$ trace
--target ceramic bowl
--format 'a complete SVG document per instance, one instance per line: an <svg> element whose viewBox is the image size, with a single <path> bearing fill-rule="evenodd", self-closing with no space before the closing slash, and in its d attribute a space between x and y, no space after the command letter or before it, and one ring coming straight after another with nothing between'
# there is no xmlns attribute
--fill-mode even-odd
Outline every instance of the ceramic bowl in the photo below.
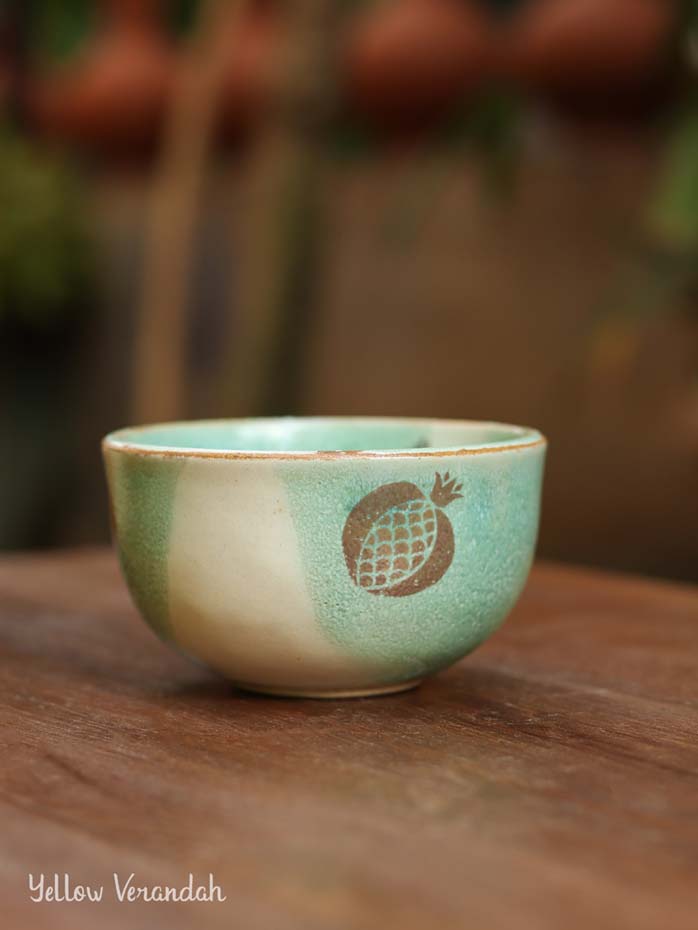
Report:
<svg viewBox="0 0 698 930"><path fill-rule="evenodd" d="M418 419L330 418L285 418L184 422L120 430L103 441L116 541L123 571L137 607L158 635L247 689L283 695L334 697L387 693L407 689L472 651L498 627L521 593L534 555L546 441L537 430L495 423Z"/></svg>

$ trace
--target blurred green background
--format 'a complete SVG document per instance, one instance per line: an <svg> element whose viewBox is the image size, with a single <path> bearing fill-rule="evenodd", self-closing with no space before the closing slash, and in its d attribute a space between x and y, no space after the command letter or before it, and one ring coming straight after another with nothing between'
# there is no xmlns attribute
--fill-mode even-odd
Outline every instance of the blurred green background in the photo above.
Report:
<svg viewBox="0 0 698 930"><path fill-rule="evenodd" d="M104 432L128 423L184 417L297 413L418 415L495 419L536 425L551 439L540 552L549 557L692 580L698 580L698 8L694 0L203 0L0 0L0 548L82 545L109 538L98 442Z"/></svg>

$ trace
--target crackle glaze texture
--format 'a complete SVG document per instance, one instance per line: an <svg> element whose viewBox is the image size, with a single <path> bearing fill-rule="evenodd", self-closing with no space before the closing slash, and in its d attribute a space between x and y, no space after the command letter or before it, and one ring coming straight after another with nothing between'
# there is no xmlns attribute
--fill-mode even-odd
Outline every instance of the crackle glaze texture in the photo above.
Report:
<svg viewBox="0 0 698 930"><path fill-rule="evenodd" d="M406 686L446 666L475 648L501 623L522 590L531 564L537 533L545 444L537 433L494 424L462 424L446 421L273 420L179 424L118 433L104 442L117 542L125 575L137 605L155 631L244 686L281 693L324 695L379 692ZM370 446L381 455L349 451Z"/></svg>
<svg viewBox="0 0 698 930"><path fill-rule="evenodd" d="M168 557L174 505L174 494L178 476L184 464L183 460L136 456L108 455L106 460L111 496L111 509L113 529L118 541L118 551L121 567L136 605L159 635L167 637L169 612L168 591Z"/></svg>

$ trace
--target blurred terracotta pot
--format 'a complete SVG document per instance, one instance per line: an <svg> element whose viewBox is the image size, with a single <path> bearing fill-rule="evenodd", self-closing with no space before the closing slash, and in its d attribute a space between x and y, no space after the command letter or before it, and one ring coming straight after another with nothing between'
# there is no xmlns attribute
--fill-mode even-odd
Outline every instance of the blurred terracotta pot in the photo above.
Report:
<svg viewBox="0 0 698 930"><path fill-rule="evenodd" d="M248 133L270 104L285 33L285 24L276 3L265 0L254 0L230 33L229 59L222 82L220 105L220 120L222 133L226 139L236 139Z"/></svg>
<svg viewBox="0 0 698 930"><path fill-rule="evenodd" d="M513 19L508 32L506 70L509 75L537 90L557 95L586 93L603 94L640 87L654 81L663 64L668 41L676 24L679 4L676 0L530 0Z"/></svg>
<svg viewBox="0 0 698 930"><path fill-rule="evenodd" d="M174 55L164 31L160 14L161 0L101 0L101 23L96 36L70 65L54 75L45 75L33 93L33 111L41 127L50 134L109 156L142 151L153 146L158 138L168 98L172 89L175 71Z"/></svg>
<svg viewBox="0 0 698 930"><path fill-rule="evenodd" d="M477 89L490 73L496 41L489 15L477 3L458 0L389 0L372 8L357 19L350 30L345 51L347 94L351 107L378 125L389 127L400 125L409 126L432 122L440 118L458 101Z"/></svg>

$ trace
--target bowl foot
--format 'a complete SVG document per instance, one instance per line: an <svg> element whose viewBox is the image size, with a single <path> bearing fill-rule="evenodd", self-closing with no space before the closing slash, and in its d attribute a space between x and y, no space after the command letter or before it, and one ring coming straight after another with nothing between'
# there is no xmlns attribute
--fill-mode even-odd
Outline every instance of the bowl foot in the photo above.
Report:
<svg viewBox="0 0 698 930"><path fill-rule="evenodd" d="M324 699L347 699L390 695L414 689L422 683L422 677L404 682L381 686L351 689L341 689L331 690L297 689L236 682L236 687L246 691L280 697Z"/></svg>

